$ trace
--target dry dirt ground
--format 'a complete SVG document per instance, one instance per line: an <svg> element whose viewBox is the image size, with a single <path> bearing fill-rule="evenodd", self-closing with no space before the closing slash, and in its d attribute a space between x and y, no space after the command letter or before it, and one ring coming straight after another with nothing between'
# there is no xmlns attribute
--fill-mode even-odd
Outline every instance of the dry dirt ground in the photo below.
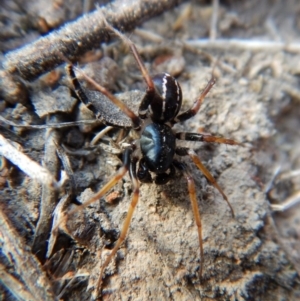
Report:
<svg viewBox="0 0 300 301"><path fill-rule="evenodd" d="M162 186L143 184L140 189L140 199L132 221L128 237L106 270L100 299L108 300L300 300L300 206L295 206L282 213L273 212L269 202L279 204L300 190L300 177L289 172L300 170L300 2L295 0L281 1L254 1L220 1L218 11L210 1L187 2L164 14L144 23L130 35L151 74L168 71L179 80L183 93L183 110L190 107L213 73L218 79L196 116L175 129L180 131L205 132L230 138L242 142L243 146L218 145L203 143L190 144L221 186L233 207L236 217L232 218L228 207L217 190L210 184L188 158L181 158L187 164L195 180L198 203L201 212L203 229L204 260L200 263L198 238L188 194L186 179L178 172L173 180ZM131 183L128 174L101 200L68 218L67 231L60 231L51 253L50 258L46 260L46 253L55 237L50 237L53 210L58 202L64 213L86 200L105 183L122 164L117 141L121 131L112 131L94 146L89 143L104 125L73 127L58 129L27 129L10 126L1 121L0 133L19 144L19 149L35 161L47 167L58 180L61 170L72 170L76 188L71 196L69 182L63 191L58 192L29 178L14 165L2 157L1 181L0 300L91 300L97 295L95 288L101 264L117 239L132 196ZM61 67L33 82L25 82L28 99L23 104L0 100L1 116L17 124L35 124L56 123L88 118L84 108L78 108L74 93L70 94L65 69ZM21 6L15 1L2 0L0 12L0 47L3 55L35 40L42 34L79 16L85 10L81 0L63 4L58 1L29 1ZM116 39L113 44L107 44L81 58L81 62L92 62L92 66L82 68L93 77L92 71L98 68L98 81L115 93L145 89L145 85L128 47ZM275 180L269 193L264 193L279 166L282 171ZM198 274L200 264L204 265L201 283ZM217 20L212 22L214 12Z"/></svg>

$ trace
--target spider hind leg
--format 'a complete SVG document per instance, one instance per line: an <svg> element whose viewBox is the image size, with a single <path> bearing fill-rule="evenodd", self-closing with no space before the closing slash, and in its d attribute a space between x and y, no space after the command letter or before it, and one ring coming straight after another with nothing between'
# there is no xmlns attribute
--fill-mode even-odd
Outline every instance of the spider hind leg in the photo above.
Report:
<svg viewBox="0 0 300 301"><path fill-rule="evenodd" d="M197 167L203 174L210 183L219 191L223 198L225 200L229 207L233 218L235 217L234 211L232 206L229 201L226 195L215 179L209 171L203 164L200 159L197 155L194 150L185 148L176 148L176 153L181 156L185 156L188 155L192 160Z"/></svg>
<svg viewBox="0 0 300 301"><path fill-rule="evenodd" d="M200 262L199 275L200 281L201 281L203 270L204 255L203 246L202 229L201 216L198 205L197 200L195 184L194 180L187 167L184 163L174 160L173 164L174 164L175 167L183 172L186 178L188 186L189 197L191 202L194 217L197 228L198 238L199 242L200 256Z"/></svg>
<svg viewBox="0 0 300 301"><path fill-rule="evenodd" d="M100 273L97 286L97 291L100 292L101 290L102 281L105 270L108 265L112 259L119 249L121 245L124 241L127 235L127 233L129 229L133 214L139 199L139 184L136 172L137 157L136 159L135 157L130 159L129 166L129 170L130 176L133 186L133 194L125 220L123 224L121 232L119 237L113 249L104 262L101 267Z"/></svg>

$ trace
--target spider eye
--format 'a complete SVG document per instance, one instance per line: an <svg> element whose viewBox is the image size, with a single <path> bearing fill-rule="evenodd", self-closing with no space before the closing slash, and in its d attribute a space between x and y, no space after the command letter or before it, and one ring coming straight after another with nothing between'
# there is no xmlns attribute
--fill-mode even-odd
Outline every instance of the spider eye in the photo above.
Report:
<svg viewBox="0 0 300 301"><path fill-rule="evenodd" d="M182 99L182 93L181 88L179 84L176 79L167 73L157 75L152 78L157 94L151 102L150 107L152 112L151 117L154 122L160 123L164 123L169 121L175 118L179 111L181 107Z"/></svg>

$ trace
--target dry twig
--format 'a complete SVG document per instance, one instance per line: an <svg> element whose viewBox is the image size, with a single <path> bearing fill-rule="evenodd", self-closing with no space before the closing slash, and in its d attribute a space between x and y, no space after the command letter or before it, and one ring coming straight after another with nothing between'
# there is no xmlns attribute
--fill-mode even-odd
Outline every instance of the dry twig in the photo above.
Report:
<svg viewBox="0 0 300 301"><path fill-rule="evenodd" d="M299 53L300 51L300 43L291 43L271 41L250 40L236 39L219 39L215 40L205 39L200 39L198 40L190 40L185 42L185 44L192 46L198 47L202 49L219 49L224 51L231 49L243 50L262 51L285 51Z"/></svg>
<svg viewBox="0 0 300 301"><path fill-rule="evenodd" d="M7 54L3 63L5 70L11 73L20 75L24 79L29 80L33 80L44 73L65 62L58 54L59 53L73 61L91 49L99 47L100 43L107 42L110 38L109 33L103 23L103 15L113 27L122 31L129 31L133 29L144 21L160 14L183 2L183 0L149 0L129 1L119 0L107 6L85 15L73 22L67 24L59 30L55 31L31 44Z"/></svg>
<svg viewBox="0 0 300 301"><path fill-rule="evenodd" d="M7 140L0 134L0 154L6 158L17 166L25 173L32 178L37 180L41 183L48 186L53 188L57 188L58 184L50 172L45 168L41 166L17 149Z"/></svg>
<svg viewBox="0 0 300 301"><path fill-rule="evenodd" d="M41 266L32 254L30 250L26 248L26 245L15 229L10 224L7 217L4 214L1 207L0 214L0 236L1 250L2 254L8 258L14 266L15 272L19 275L21 282L15 278L6 273L2 264L1 267L1 280L5 280L4 285L5 283L11 292L10 285L18 285L13 287L13 288L18 295L20 300L54 300L51 290L51 285L44 273ZM20 282L27 284L25 286ZM29 296L33 296L33 298L28 298Z"/></svg>
<svg viewBox="0 0 300 301"><path fill-rule="evenodd" d="M37 255L41 262L45 261L45 256L47 251L48 239L51 227L53 216L53 212L58 201L58 192L48 185L43 185L42 190L42 194L40 206L40 214L36 229L33 246L32 247L33 252ZM46 166L52 174L57 177L60 169L60 163L56 151L57 147L56 146L58 141L60 137L60 133L55 130L46 130L45 152L44 161Z"/></svg>

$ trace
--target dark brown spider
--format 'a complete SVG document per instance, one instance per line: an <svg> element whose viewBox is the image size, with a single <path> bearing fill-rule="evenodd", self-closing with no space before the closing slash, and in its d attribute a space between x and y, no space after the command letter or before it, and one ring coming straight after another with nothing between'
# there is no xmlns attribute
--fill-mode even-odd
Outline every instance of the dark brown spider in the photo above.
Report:
<svg viewBox="0 0 300 301"><path fill-rule="evenodd" d="M119 181L129 172L133 187L133 196L118 240L101 268L98 285L100 289L105 269L125 239L127 234L134 211L139 199L139 182L146 183L155 183L159 185L167 183L174 175L176 169L180 170L186 177L191 204L197 227L200 249L201 266L199 272L201 279L203 264L203 251L201 219L197 202L194 181L186 165L177 159L181 156L189 156L206 178L221 194L223 198L227 203L234 218L234 211L225 194L212 175L205 167L192 149L176 146L176 140L200 141L233 145L240 145L236 141L207 134L184 132L174 132L172 128L174 124L184 122L197 114L205 97L216 82L215 78L211 78L204 89L191 108L184 112L179 113L182 101L182 94L180 86L176 79L166 73L158 74L151 78L144 65L135 45L120 33L107 24L110 29L129 44L132 52L147 85L146 93L140 103L137 114L106 89L71 64L67 65L67 71L71 79L78 98L90 109L94 112L95 116L107 124L119 127L129 127L138 134L140 138L132 141L123 154L123 165L111 179L95 195L82 205L73 210L62 219L59 224L76 212L88 206L102 197ZM121 110L131 122L122 124L109 119L109 112L104 112L100 107L102 103L98 105L90 101L88 95L82 88L74 73L75 68L85 79L107 98L104 102L115 105L114 110Z"/></svg>

